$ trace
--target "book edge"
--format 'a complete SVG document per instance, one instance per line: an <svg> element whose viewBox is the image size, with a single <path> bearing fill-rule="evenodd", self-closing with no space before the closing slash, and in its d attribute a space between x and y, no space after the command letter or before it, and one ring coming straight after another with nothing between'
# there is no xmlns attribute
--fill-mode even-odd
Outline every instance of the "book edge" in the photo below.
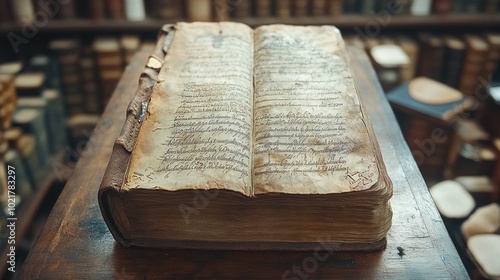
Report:
<svg viewBox="0 0 500 280"><path fill-rule="evenodd" d="M175 31L175 25L169 24L163 26L159 33L156 47L153 52L149 57L145 67L139 79L139 86L134 96L127 109L127 114L125 122L119 136L114 142L113 149L98 192L98 203L104 220L115 240L127 247L131 245L127 237L123 235L112 213L109 195L119 195L124 182L130 160L131 154L136 142L141 125L145 115L152 91L157 82L157 77L161 68Z"/></svg>

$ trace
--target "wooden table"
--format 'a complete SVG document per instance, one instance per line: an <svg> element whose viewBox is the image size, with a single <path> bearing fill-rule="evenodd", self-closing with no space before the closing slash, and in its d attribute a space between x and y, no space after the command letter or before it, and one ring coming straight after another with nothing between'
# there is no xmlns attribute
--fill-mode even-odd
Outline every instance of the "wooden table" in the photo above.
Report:
<svg viewBox="0 0 500 280"><path fill-rule="evenodd" d="M322 253L320 259L315 258L314 252L279 252L273 251L257 252L235 251L165 250L123 247L114 241L103 220L97 202L97 191L111 153L112 145L124 122L125 110L136 88L139 75L150 52L146 51L139 52L127 69L89 143L88 149L80 160L40 234L25 263L19 279L190 279L194 278L217 279L245 278L250 279L328 279L341 278L358 279L362 278L377 279L463 279L469 278L453 245L400 131L392 111L385 98L371 66L364 52L350 47L349 52L365 105L375 129L390 176L394 184L394 195L391 201L394 214L392 227L388 234L386 250L368 253L354 252ZM403 256L397 248L404 249Z"/></svg>

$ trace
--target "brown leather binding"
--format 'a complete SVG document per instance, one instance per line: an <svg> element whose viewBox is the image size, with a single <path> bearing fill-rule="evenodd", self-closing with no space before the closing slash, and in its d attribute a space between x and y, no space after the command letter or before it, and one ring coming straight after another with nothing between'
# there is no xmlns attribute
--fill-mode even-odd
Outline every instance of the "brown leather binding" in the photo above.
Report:
<svg viewBox="0 0 500 280"><path fill-rule="evenodd" d="M130 246L129 242L119 231L111 215L108 196L112 193L118 194L122 185L125 173L128 167L131 152L135 144L140 126L146 112L149 100L154 87L157 82L157 78L170 44L172 40L174 32L174 24L169 24L163 26L158 36L158 42L143 71L140 77L137 91L133 99L128 106L126 120L121 132L114 144L110 160L99 189L98 200L101 211L110 231L115 239L126 246Z"/></svg>

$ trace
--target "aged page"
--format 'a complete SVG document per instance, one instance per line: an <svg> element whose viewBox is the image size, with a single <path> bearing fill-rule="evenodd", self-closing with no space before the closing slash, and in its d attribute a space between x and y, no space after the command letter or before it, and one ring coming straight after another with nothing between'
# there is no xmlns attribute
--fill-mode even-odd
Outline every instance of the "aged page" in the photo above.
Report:
<svg viewBox="0 0 500 280"><path fill-rule="evenodd" d="M253 89L253 30L243 24L223 22L218 24L212 23L177 23L175 34L159 76L160 81L152 94L147 116L142 125L137 142L132 155L125 188L160 188L168 190L195 189L224 189L233 190L247 195L251 195L251 152Z"/></svg>
<svg viewBox="0 0 500 280"><path fill-rule="evenodd" d="M378 170L376 160L360 108L360 103L348 65L340 33L334 27L299 27L279 25L262 26L255 30L255 48L254 153L253 157L254 191L255 195L267 193L322 194L347 192L367 189L378 181Z"/></svg>

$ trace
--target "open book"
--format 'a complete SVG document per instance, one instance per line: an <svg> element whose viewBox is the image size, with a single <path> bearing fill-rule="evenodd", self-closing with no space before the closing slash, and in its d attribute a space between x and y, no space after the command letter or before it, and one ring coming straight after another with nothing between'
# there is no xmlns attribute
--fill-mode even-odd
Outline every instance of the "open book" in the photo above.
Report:
<svg viewBox="0 0 500 280"><path fill-rule="evenodd" d="M351 71L341 35L335 27L306 27L279 25L262 26L254 30L241 23L222 22L218 23L180 23L164 26L156 48L139 80L139 90L129 107L127 121L117 141L99 192L99 201L103 215L114 237L125 245L164 247L251 249L309 248L317 242L327 243L338 249L357 250L381 248L391 224L392 213L388 201L392 194L392 185L387 175L370 122L364 112Z"/></svg>

